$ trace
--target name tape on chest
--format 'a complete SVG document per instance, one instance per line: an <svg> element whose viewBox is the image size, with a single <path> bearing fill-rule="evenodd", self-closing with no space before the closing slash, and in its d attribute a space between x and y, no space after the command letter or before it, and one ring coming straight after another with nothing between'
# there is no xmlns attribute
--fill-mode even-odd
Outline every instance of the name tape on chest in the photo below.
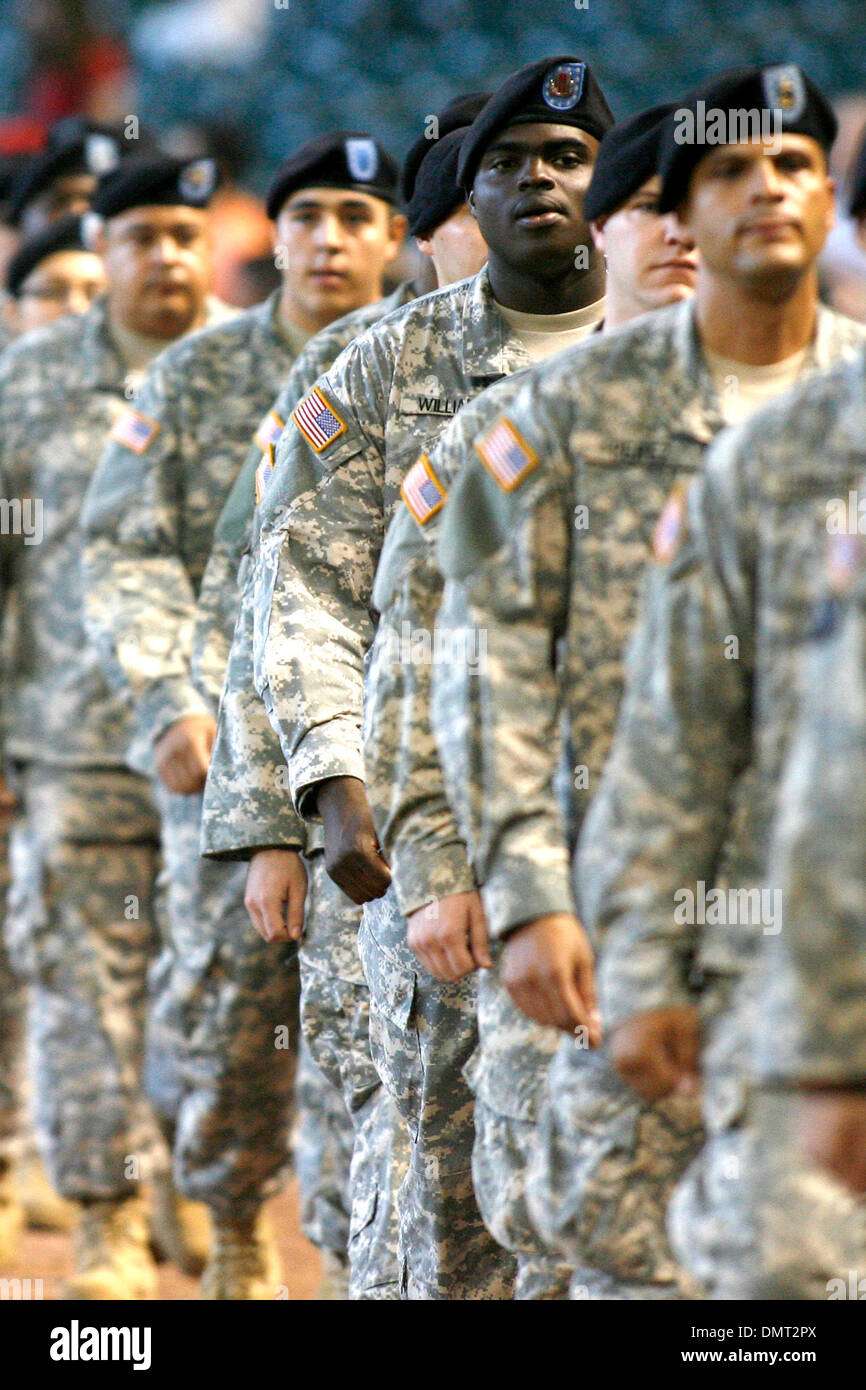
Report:
<svg viewBox="0 0 866 1390"><path fill-rule="evenodd" d="M285 421L273 410L269 410L260 423L254 435L254 441L264 453L271 444L276 445L285 425Z"/></svg>
<svg viewBox="0 0 866 1390"><path fill-rule="evenodd" d="M447 491L438 480L426 454L422 453L406 475L401 486L401 495L413 517L419 525L424 526L443 506L447 497Z"/></svg>
<svg viewBox="0 0 866 1390"><path fill-rule="evenodd" d="M255 491L256 505L260 504L269 481L274 471L275 461L275 446L272 442L267 447L255 472Z"/></svg>
<svg viewBox="0 0 866 1390"><path fill-rule="evenodd" d="M502 416L485 435L475 443L475 448L482 462L502 489L508 492L513 492L537 466L539 462L538 456L507 417Z"/></svg>
<svg viewBox="0 0 866 1390"><path fill-rule="evenodd" d="M347 430L346 424L332 407L319 389L314 387L292 412L292 419L306 440L317 453L322 452Z"/></svg>
<svg viewBox="0 0 866 1390"><path fill-rule="evenodd" d="M158 422L152 420L131 408L126 408L115 422L110 432L110 438L137 454L143 454L159 432L161 427Z"/></svg>

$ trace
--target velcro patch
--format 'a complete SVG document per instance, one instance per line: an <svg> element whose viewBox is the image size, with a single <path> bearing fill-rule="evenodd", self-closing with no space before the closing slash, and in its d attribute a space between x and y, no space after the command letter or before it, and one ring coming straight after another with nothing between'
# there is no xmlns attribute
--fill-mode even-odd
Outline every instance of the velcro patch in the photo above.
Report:
<svg viewBox="0 0 866 1390"><path fill-rule="evenodd" d="M655 560L661 564L667 564L675 557L680 548L684 537L687 506L686 501L687 489L685 484L676 482L658 517L652 536L652 553Z"/></svg>
<svg viewBox="0 0 866 1390"><path fill-rule="evenodd" d="M293 411L292 418L298 428L316 452L320 453L331 444L347 429L346 424L331 406L318 388L313 388Z"/></svg>
<svg viewBox="0 0 866 1390"><path fill-rule="evenodd" d="M255 487L256 505L260 504L269 481L273 473L275 464L275 446L272 442L267 447L255 472Z"/></svg>
<svg viewBox="0 0 866 1390"><path fill-rule="evenodd" d="M485 466L500 486L507 492L513 492L539 463L539 458L507 417L502 416L487 433L475 443L475 448Z"/></svg>
<svg viewBox="0 0 866 1390"><path fill-rule="evenodd" d="M126 408L116 421L110 433L110 438L137 454L143 454L159 432L161 427L158 422L152 420L131 408Z"/></svg>
<svg viewBox="0 0 866 1390"><path fill-rule="evenodd" d="M418 524L422 526L443 507L447 496L447 491L438 480L426 454L422 453L406 475L401 486L401 494L409 510Z"/></svg>
<svg viewBox="0 0 866 1390"><path fill-rule="evenodd" d="M264 453L270 444L276 445L285 426L285 421L273 410L269 410L260 423L254 435L254 441Z"/></svg>

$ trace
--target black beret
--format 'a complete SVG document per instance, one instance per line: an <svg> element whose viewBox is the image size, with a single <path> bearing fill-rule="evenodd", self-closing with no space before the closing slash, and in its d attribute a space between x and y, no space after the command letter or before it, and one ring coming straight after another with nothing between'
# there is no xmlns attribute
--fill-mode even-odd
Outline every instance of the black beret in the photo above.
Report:
<svg viewBox="0 0 866 1390"><path fill-rule="evenodd" d="M274 221L286 199L299 188L315 186L361 191L395 205L398 201L398 166L377 139L362 132L338 131L310 140L281 164L267 192L266 205L268 216Z"/></svg>
<svg viewBox="0 0 866 1390"><path fill-rule="evenodd" d="M736 136L732 143L758 135L757 126L770 137L777 132L811 136L828 153L837 133L837 122L831 106L816 85L793 63L734 69L697 87L675 104L662 135L659 153L659 171L662 178L660 212L674 210L686 197L693 170L704 156L728 141L715 135Z"/></svg>
<svg viewBox="0 0 866 1390"><path fill-rule="evenodd" d="M473 92L453 99L435 115L436 126L435 133L429 134L426 129L410 148L404 160L401 178L401 188L404 201L407 205L412 197L419 168L437 141L459 128L469 127L490 98L491 92Z"/></svg>
<svg viewBox="0 0 866 1390"><path fill-rule="evenodd" d="M853 162L848 180L849 192L849 211L852 217L857 218L861 217L866 209L866 128L864 128L857 153Z"/></svg>
<svg viewBox="0 0 866 1390"><path fill-rule="evenodd" d="M94 128L73 134L68 138L55 138L42 153L29 159L17 178L11 190L6 218L13 226L19 222L25 208L37 198L59 177L80 173L89 173L100 176L115 168L122 158L123 147L118 136L103 128Z"/></svg>
<svg viewBox="0 0 866 1390"><path fill-rule="evenodd" d="M613 126L602 139L583 206L585 218L591 222L611 215L657 172L659 145L665 121L674 108L673 104L663 104L649 109Z"/></svg>
<svg viewBox="0 0 866 1390"><path fill-rule="evenodd" d="M525 67L509 77L493 95L473 122L463 144L457 178L464 189L469 190L484 152L499 132L512 125L523 123L553 123L574 126L600 139L614 123L614 118L598 82L588 64L567 54L546 58Z"/></svg>
<svg viewBox="0 0 866 1390"><path fill-rule="evenodd" d="M452 131L434 142L418 171L413 194L407 209L410 233L414 236L426 236L433 232L465 202L465 193L457 182L457 168L462 142L469 127L465 126Z"/></svg>
<svg viewBox="0 0 866 1390"><path fill-rule="evenodd" d="M219 182L219 170L215 160L208 158L182 160L163 155L151 157L129 158L100 180L91 204L91 211L108 220L134 207L148 205L173 205L203 208L207 206Z"/></svg>
<svg viewBox="0 0 866 1390"><path fill-rule="evenodd" d="M27 277L43 260L60 251L84 251L88 249L83 242L80 216L71 216L55 220L39 232L24 239L7 265L5 276L5 285L8 293L16 296Z"/></svg>

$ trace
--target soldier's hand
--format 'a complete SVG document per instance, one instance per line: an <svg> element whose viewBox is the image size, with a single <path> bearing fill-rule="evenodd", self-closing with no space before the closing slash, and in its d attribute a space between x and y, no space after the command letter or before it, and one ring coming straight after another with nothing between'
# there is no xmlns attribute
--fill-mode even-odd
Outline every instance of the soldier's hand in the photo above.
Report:
<svg viewBox="0 0 866 1390"><path fill-rule="evenodd" d="M18 798L0 774L0 825L7 823L12 817L18 805Z"/></svg>
<svg viewBox="0 0 866 1390"><path fill-rule="evenodd" d="M325 866L330 877L352 901L359 905L385 895L391 880L390 870L380 850L372 814L363 782L353 777L336 777L323 780L317 789L317 806L322 817L325 843Z"/></svg>
<svg viewBox="0 0 866 1390"><path fill-rule="evenodd" d="M155 744L155 757L157 774L167 789L178 794L189 795L201 791L205 784L211 753L217 730L216 722L209 714L187 716L173 723Z"/></svg>
<svg viewBox="0 0 866 1390"><path fill-rule="evenodd" d="M516 1005L529 1017L539 1023L573 1033L577 1027L585 1028L590 1046L595 1047L601 1043L601 1020L596 1001L593 952L578 917L565 913L554 913L539 918L520 927L507 940L502 957L502 982Z"/></svg>
<svg viewBox="0 0 866 1390"><path fill-rule="evenodd" d="M489 968L492 964L486 920L480 895L473 891L453 894L426 905L408 917L408 943L428 971L440 980L455 981L479 968Z"/></svg>
<svg viewBox="0 0 866 1390"><path fill-rule="evenodd" d="M639 1096L648 1101L654 1101L673 1094L694 1095L697 1091L700 1079L700 1029L698 1011L689 1005L655 1010L633 1016L612 1030L609 1039L611 1062L622 1078Z"/></svg>
<svg viewBox="0 0 866 1390"><path fill-rule="evenodd" d="M307 880L306 870L300 852L275 848L258 851L251 859L247 874L244 902L255 929L266 942L282 942L301 939L303 928Z"/></svg>
<svg viewBox="0 0 866 1390"><path fill-rule="evenodd" d="M804 1092L799 1099L797 1130L804 1153L810 1161L827 1170L857 1193L866 1193L866 1094L862 1091L841 1089Z"/></svg>

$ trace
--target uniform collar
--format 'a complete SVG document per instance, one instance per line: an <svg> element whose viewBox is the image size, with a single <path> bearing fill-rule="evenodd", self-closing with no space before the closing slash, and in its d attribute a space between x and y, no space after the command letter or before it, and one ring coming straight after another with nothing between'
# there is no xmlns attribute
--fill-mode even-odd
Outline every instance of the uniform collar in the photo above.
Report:
<svg viewBox="0 0 866 1390"><path fill-rule="evenodd" d="M467 378L497 378L510 374L531 362L528 352L509 326L496 305L485 265L467 284L468 290L464 303L462 318L461 351L462 368Z"/></svg>
<svg viewBox="0 0 866 1390"><path fill-rule="evenodd" d="M101 389L115 391L122 387L128 370L121 353L110 333L108 318L108 297L102 296L85 314L82 319L81 359L82 363L82 384L88 391Z"/></svg>

